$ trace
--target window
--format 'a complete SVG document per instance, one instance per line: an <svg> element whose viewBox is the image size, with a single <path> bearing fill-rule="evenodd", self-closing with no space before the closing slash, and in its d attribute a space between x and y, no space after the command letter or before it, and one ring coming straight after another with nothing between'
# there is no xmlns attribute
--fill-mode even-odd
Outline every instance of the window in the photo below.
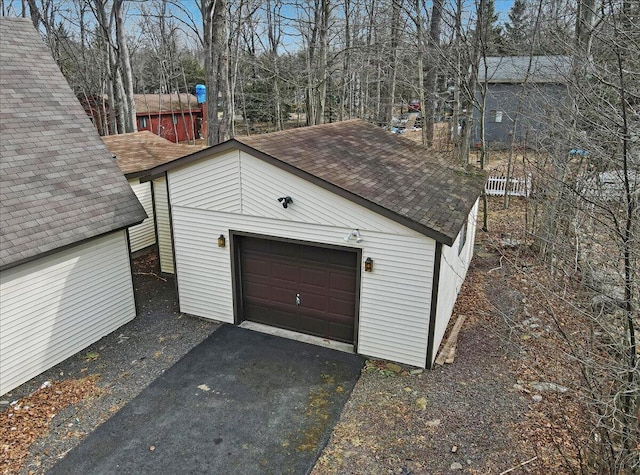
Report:
<svg viewBox="0 0 640 475"><path fill-rule="evenodd" d="M172 120L174 125L176 125L178 122L178 117L176 115L172 115Z"/></svg>
<svg viewBox="0 0 640 475"><path fill-rule="evenodd" d="M489 113L489 122L498 123L502 123L503 117L503 111L499 110L490 110Z"/></svg>
<svg viewBox="0 0 640 475"><path fill-rule="evenodd" d="M466 242L467 234L467 223L465 223L462 228L460 232L459 238L459 242L458 255L460 255L461 254Z"/></svg>
<svg viewBox="0 0 640 475"><path fill-rule="evenodd" d="M147 119L146 117L141 117L139 123L139 128L143 129L146 128L147 128L148 124Z"/></svg>

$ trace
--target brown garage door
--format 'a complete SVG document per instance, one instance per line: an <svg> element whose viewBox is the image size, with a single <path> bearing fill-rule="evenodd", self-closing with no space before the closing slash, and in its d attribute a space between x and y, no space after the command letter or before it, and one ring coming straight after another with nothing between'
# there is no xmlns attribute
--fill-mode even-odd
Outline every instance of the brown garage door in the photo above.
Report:
<svg viewBox="0 0 640 475"><path fill-rule="evenodd" d="M242 309L242 319L349 343L353 342L355 321L358 254L353 252L250 237L236 237L239 248Z"/></svg>

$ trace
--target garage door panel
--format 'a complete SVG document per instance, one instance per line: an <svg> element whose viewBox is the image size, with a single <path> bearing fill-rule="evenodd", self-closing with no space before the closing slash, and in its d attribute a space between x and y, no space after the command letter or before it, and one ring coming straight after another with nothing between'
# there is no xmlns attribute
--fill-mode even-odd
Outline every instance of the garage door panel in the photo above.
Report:
<svg viewBox="0 0 640 475"><path fill-rule="evenodd" d="M303 312L312 310L316 311L325 312L328 310L328 304L327 300L326 295L321 295L308 292L304 293L300 293L301 303L301 311Z"/></svg>
<svg viewBox="0 0 640 475"><path fill-rule="evenodd" d="M304 328L306 333L318 336L326 336L328 333L328 322L323 318L318 318L312 315L302 315L299 320L299 327Z"/></svg>
<svg viewBox="0 0 640 475"><path fill-rule="evenodd" d="M352 309L355 303L351 298L347 300L335 298L329 298L328 312L335 314L342 315L348 314L349 310Z"/></svg>
<svg viewBox="0 0 640 475"><path fill-rule="evenodd" d="M295 312L290 312L285 309L266 305L251 304L245 306L245 312L248 319L255 322L293 330L297 327L298 322L298 318Z"/></svg>
<svg viewBox="0 0 640 475"><path fill-rule="evenodd" d="M309 246L300 246L300 259L304 261L315 262L321 265L323 265L330 261L331 257L332 250L324 248L313 247Z"/></svg>
<svg viewBox="0 0 640 475"><path fill-rule="evenodd" d="M237 239L240 256L240 273L243 304L243 319L306 333L339 341L352 342L354 335L356 300L358 253L289 242L272 241L267 239L243 237ZM300 296L300 304L296 305L296 294Z"/></svg>
<svg viewBox="0 0 640 475"><path fill-rule="evenodd" d="M267 276L269 275L269 262L265 259L258 258L254 253L243 260L243 269L248 275Z"/></svg>
<svg viewBox="0 0 640 475"><path fill-rule="evenodd" d="M354 253L334 253L330 255L330 263L334 266L341 266L351 270L357 267L357 255Z"/></svg>
<svg viewBox="0 0 640 475"><path fill-rule="evenodd" d="M273 302L280 303L286 305L296 305L296 291L286 286L279 286L273 285L270 293L268 296Z"/></svg>
<svg viewBox="0 0 640 475"><path fill-rule="evenodd" d="M307 285L312 286L317 286L323 288L327 286L326 270L305 268L301 269L300 276L300 282Z"/></svg>
<svg viewBox="0 0 640 475"><path fill-rule="evenodd" d="M271 255L276 256L281 256L287 258L293 257L297 258L299 245L287 242L281 241L276 241L262 240L268 242L268 251Z"/></svg>
<svg viewBox="0 0 640 475"><path fill-rule="evenodd" d="M295 264L291 263L279 262L272 262L270 272L271 277L279 279L286 281L293 281L297 282L298 278L298 268Z"/></svg>
<svg viewBox="0 0 640 475"><path fill-rule="evenodd" d="M248 251L258 251L262 253L269 253L270 249L271 241L262 239L242 239L242 248L244 253L248 253Z"/></svg>
<svg viewBox="0 0 640 475"><path fill-rule="evenodd" d="M350 343L353 342L353 333L354 329L352 324L342 324L335 322L330 322L328 332L331 336L331 339L338 341Z"/></svg>
<svg viewBox="0 0 640 475"><path fill-rule="evenodd" d="M312 294L316 294L326 296L329 291L328 286L321 286L302 283L299 283L297 288L298 288L300 294L303 295Z"/></svg>
<svg viewBox="0 0 640 475"><path fill-rule="evenodd" d="M348 292L355 293L356 288L355 275L355 270L353 273L333 272L330 273L329 284L330 289L339 291L344 292Z"/></svg>
<svg viewBox="0 0 640 475"><path fill-rule="evenodd" d="M245 281L245 285L244 289L245 293L252 296L252 298L262 298L269 301L269 296L271 292L271 288L269 284L252 281Z"/></svg>

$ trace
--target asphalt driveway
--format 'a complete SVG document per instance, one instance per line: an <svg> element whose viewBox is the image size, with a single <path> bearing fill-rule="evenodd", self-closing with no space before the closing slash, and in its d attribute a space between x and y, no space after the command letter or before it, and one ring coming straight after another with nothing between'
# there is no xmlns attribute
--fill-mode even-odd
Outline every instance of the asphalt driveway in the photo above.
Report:
<svg viewBox="0 0 640 475"><path fill-rule="evenodd" d="M92 433L53 468L50 474L186 474L190 473L269 474L300 474L309 472L327 441L344 405L356 382L363 364L362 357L224 324L151 384L139 395Z"/></svg>

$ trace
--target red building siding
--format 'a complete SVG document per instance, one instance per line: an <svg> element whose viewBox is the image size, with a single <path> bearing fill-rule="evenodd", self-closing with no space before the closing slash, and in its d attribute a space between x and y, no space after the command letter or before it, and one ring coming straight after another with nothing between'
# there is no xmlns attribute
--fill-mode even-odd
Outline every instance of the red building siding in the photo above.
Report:
<svg viewBox="0 0 640 475"><path fill-rule="evenodd" d="M174 111L142 113L137 113L137 123L138 131L148 130L157 135L173 142L181 142L190 141L202 134L201 128L202 120L202 109L191 110L191 112L185 110L184 115L179 111Z"/></svg>

